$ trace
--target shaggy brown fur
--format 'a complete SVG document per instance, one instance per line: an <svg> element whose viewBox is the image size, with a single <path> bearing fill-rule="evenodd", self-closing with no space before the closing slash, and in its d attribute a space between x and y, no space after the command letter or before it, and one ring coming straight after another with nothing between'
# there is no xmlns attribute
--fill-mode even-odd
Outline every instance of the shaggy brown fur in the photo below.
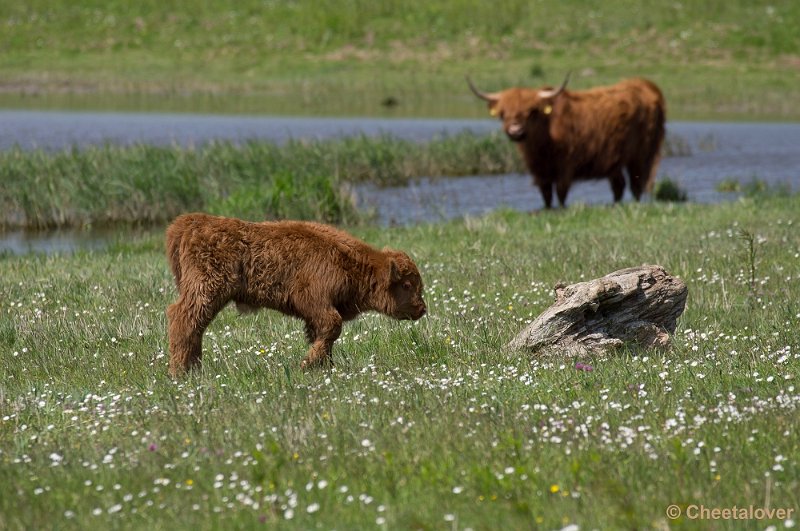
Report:
<svg viewBox="0 0 800 531"><path fill-rule="evenodd" d="M477 96L487 101L491 114L500 118L507 136L515 142L541 192L546 208L551 207L554 183L560 206L564 206L572 181L609 177L615 202L621 200L625 186L623 169L627 172L633 197L639 200L643 191L651 191L665 133L665 101L658 87L647 79L633 78L611 85L580 91L565 90L566 80L560 89L554 90L549 87L538 89L512 88L497 93L482 93L468 80L470 87Z"/></svg>
<svg viewBox="0 0 800 531"><path fill-rule="evenodd" d="M319 223L291 221L253 223L240 220L196 213L179 216L166 230L166 242L168 258L179 292L179 299L167 309L169 328L170 374L176 376L200 363L202 352L202 335L217 313L232 300L240 311L270 308L303 319L311 347L301 366L305 368L331 363L331 347L340 334L343 321L352 320L362 312L373 310L398 319L418 319L426 313L426 306L422 296L423 284L416 266L406 253L387 249L380 251L344 232Z"/></svg>

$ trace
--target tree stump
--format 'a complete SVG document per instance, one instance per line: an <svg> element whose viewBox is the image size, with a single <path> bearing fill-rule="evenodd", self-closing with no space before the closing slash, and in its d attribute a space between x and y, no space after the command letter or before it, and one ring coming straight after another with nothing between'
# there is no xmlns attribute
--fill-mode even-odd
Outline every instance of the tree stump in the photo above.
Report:
<svg viewBox="0 0 800 531"><path fill-rule="evenodd" d="M567 286L561 282L555 286L556 302L541 314L509 343L507 347L541 353L559 353L571 355L601 353L628 343L643 348L664 348L670 344L670 334L674 333L677 319L684 311L688 291L686 285L678 278L668 275L662 267L657 265L645 265L614 272L600 278Z"/></svg>

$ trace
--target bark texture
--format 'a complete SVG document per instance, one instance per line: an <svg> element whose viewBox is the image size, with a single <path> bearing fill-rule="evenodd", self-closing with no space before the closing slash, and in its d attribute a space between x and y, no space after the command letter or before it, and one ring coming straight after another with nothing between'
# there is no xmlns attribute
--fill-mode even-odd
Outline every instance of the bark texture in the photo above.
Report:
<svg viewBox="0 0 800 531"><path fill-rule="evenodd" d="M628 344L644 348L664 348L670 344L670 334L674 333L677 320L684 310L688 292L686 285L678 278L670 276L660 265L644 265L613 272L601 278L570 285L560 284L555 286L556 302L524 329L507 345L514 349L524 349L537 353L563 353L572 355L602 352Z"/></svg>

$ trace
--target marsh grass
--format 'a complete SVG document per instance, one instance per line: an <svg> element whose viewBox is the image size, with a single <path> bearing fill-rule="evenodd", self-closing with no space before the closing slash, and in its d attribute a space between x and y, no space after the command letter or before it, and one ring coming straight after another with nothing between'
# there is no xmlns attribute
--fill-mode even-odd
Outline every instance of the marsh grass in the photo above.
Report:
<svg viewBox="0 0 800 531"><path fill-rule="evenodd" d="M501 173L521 170L519 158L507 141L498 134L480 136L468 132L420 143L385 136L374 138L363 136L317 141L293 140L281 145L266 142L212 143L197 149L140 145L125 147L109 145L54 153L16 149L0 153L0 203L4 208L3 225L32 227L77 226L115 222L142 223L164 222L185 211L200 210L255 219L293 218L352 223L358 219L349 185L367 181L383 185L403 183L422 175L461 175L477 173Z"/></svg>
<svg viewBox="0 0 800 531"><path fill-rule="evenodd" d="M657 181L654 187L653 196L656 201L675 202L686 202L688 198L688 193L677 183L667 176L664 176Z"/></svg>
<svg viewBox="0 0 800 531"><path fill-rule="evenodd" d="M183 212L196 210L257 220L283 218L308 219L352 224L370 215L356 210L352 186L367 182L380 186L403 185L421 177L480 175L527 172L515 146L499 131L486 135L464 132L452 135L441 135L427 142L417 142L386 135L371 137L363 135L326 140L293 139L283 144L252 141L243 143L217 142L194 148L139 145L127 146L108 145L56 152L16 149L0 152L0 227L38 228L116 224L160 224ZM683 153L681 138L669 135L664 148L665 157Z"/></svg>
<svg viewBox="0 0 800 531"><path fill-rule="evenodd" d="M0 258L0 528L153 528L158 529L283 528L558 528L574 523L583 528L694 528L704 522L665 518L669 504L787 508L800 508L797 375L800 371L800 244L797 197L766 197L710 206L659 203L573 208L533 216L509 211L442 224L388 229L362 226L355 232L374 245L406 249L418 262L425 281L429 315L414 324L368 314L347 326L334 351L336 370L304 374L297 369L306 348L300 323L268 311L242 318L226 308L206 332L203 370L175 383L166 376L165 307L176 297L158 234L121 241L102 252ZM553 301L552 287L557 281L578 282L641 263L658 263L686 282L690 295L671 348L661 353L629 350L582 360L531 357L504 349L506 342ZM743 521L716 520L716 529L739 529ZM784 527L783 519L746 524Z"/></svg>

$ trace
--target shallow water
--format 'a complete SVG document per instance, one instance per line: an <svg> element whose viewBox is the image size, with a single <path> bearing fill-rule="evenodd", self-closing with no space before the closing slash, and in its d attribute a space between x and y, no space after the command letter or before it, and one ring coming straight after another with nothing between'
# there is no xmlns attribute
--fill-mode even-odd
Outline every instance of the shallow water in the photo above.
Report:
<svg viewBox="0 0 800 531"><path fill-rule="evenodd" d="M442 134L452 134L467 130L485 134L495 129L494 121L479 120L397 119L363 118L256 117L240 116L148 113L16 111L0 110L0 149L4 150L16 145L24 149L60 150L108 143L123 145L138 143L158 145L200 146L214 140L238 142L257 140L280 143L292 139L324 139L344 136L389 134L400 139L424 141Z"/></svg>
<svg viewBox="0 0 800 531"><path fill-rule="evenodd" d="M319 139L362 134L370 136L386 134L405 139L423 141L445 134L453 134L466 130L481 134L497 130L499 126L495 120L249 117L177 114L84 113L28 111L0 111L0 150L16 145L28 149L58 150L107 143L121 144L144 143L163 145L200 146L215 139L239 142L253 139L279 142L302 138ZM739 194L718 192L716 188L725 179L745 184L756 179L773 186L784 185L795 192L800 188L800 124L744 123L700 123L674 122L667 125L669 136L685 142L688 155L663 158L659 170L659 178L667 176L688 192L690 202L711 203L735 198ZM450 178L424 178L408 186L387 189L365 184L356 188L356 195L362 208L375 210L379 221L387 225L435 221L467 215L481 215L500 207L529 211L541 208L543 203L529 176L517 174ZM109 232L102 231L59 231L54 233L0 232L0 252L20 253L39 252L65 252L78 248L100 248L108 241ZM612 197L607 181L579 182L571 189L567 204L611 204ZM625 200L632 200L627 191Z"/></svg>
<svg viewBox="0 0 800 531"><path fill-rule="evenodd" d="M0 253L7 253L19 255L35 253L53 254L57 253L72 252L77 249L87 250L104 248L119 233L113 233L107 230L59 229L61 230L33 231L15 230L0 232Z"/></svg>
<svg viewBox="0 0 800 531"><path fill-rule="evenodd" d="M688 149L688 155L662 158L657 178L668 177L688 193L688 200L701 203L712 203L738 198L740 193L720 192L716 189L722 181L736 181L742 186L757 180L773 187L785 187L793 191L800 191L800 124L755 124L675 123L668 126L669 134L681 138ZM422 179L408 186L382 189L374 186L363 186L358 189L360 206L374 210L382 224L404 224L447 219L465 215L481 215L501 207L527 211L543 208L543 202L529 175L510 175ZM606 180L578 182L571 188L566 204L612 204L611 188ZM627 189L624 200L633 200Z"/></svg>

